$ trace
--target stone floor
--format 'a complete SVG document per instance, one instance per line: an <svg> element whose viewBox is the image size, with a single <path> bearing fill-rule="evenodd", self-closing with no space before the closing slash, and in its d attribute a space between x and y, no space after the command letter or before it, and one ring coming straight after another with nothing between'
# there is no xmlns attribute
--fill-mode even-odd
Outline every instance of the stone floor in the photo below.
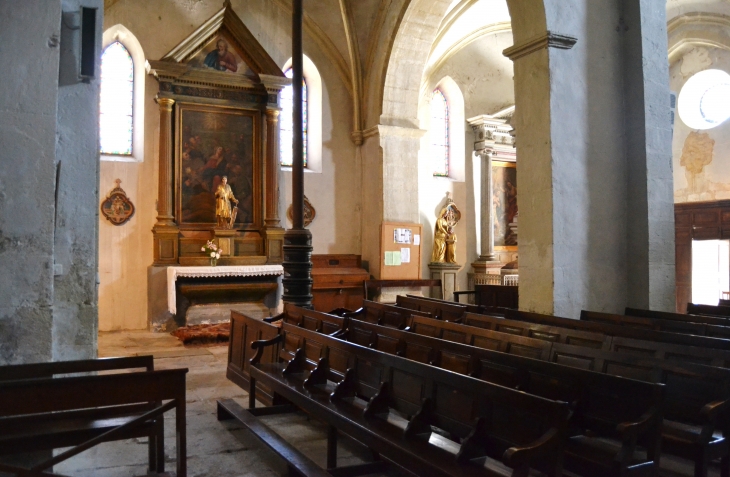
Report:
<svg viewBox="0 0 730 477"><path fill-rule="evenodd" d="M227 345L187 347L167 333L140 332L102 332L99 337L99 356L104 357L154 354L156 369L187 367L187 427L188 475L192 477L277 476L287 475L287 470L282 460L239 425L229 422L219 422L216 418L216 399L231 398L247 407L247 393L226 379ZM146 439L135 439L99 445L54 468L63 475L83 477L125 477L146 475L147 450ZM289 442L324 467L326 455L326 427L302 413L265 417L264 421ZM342 437L338 444L338 466L362 463L368 454L362 446ZM693 463L664 455L660 473L662 477L692 477ZM175 471L174 411L166 415L166 470ZM719 465L710 468L710 477L719 477ZM399 475L394 470L389 477Z"/></svg>
<svg viewBox="0 0 730 477"><path fill-rule="evenodd" d="M167 333L140 332L99 333L99 357L106 357L151 354L155 357L155 369L164 369L184 367L189 369L187 376L187 431L188 473L189 477L280 476L287 475L287 469L282 460L239 425L229 422L219 422L216 417L216 399L231 398L247 407L247 393L226 379L227 345L187 347ZM55 471L65 475L83 477L125 477L147 475L147 439L133 439L99 445L55 467ZM302 413L265 417L265 422L296 447L324 467L326 458L326 427ZM340 438L338 450L338 466L361 463L366 456L365 448L351 441ZM166 441L166 471L175 471L174 411L167 413L165 425Z"/></svg>

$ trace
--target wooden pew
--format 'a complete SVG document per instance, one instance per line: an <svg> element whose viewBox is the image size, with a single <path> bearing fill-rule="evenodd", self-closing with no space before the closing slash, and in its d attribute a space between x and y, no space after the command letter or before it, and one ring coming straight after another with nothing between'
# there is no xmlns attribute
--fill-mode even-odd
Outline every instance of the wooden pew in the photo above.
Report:
<svg viewBox="0 0 730 477"><path fill-rule="evenodd" d="M503 476L526 476L530 467L536 465L549 474L559 476L568 414L568 405L370 349L284 323L280 335L272 340L252 344L263 355L267 347L281 345L282 363L264 364L255 355L250 370L253 383L262 381L305 412L366 444L385 459L394 462L415 475L442 476ZM251 402L255 402L255 386L251 386Z"/></svg>
<svg viewBox="0 0 730 477"><path fill-rule="evenodd" d="M469 326L414 315L409 330L415 333L474 346L491 350L544 360L548 358L550 352L551 342L541 340Z"/></svg>
<svg viewBox="0 0 730 477"><path fill-rule="evenodd" d="M590 447L596 441L585 437L587 433L604 438L617 438L625 455L633 455L636 436L621 436L615 432L617 428L632 429L632 422L643 420L645 431L641 439L654 443L650 450L651 455L658 456L663 390L655 384L586 371L551 363L493 351L354 320L349 320L346 331L338 338L384 352L431 365L544 397L573 403L574 414L573 421L579 429L566 447L566 456L570 461L569 470L586 470L590 476L596 472L595 454ZM636 465L623 461L619 465L613 456L597 465L613 475L631 475L635 472L642 473L652 466L646 462Z"/></svg>
<svg viewBox="0 0 730 477"><path fill-rule="evenodd" d="M250 360L255 354L250 346L253 341L271 339L278 335L279 327L264 320L252 318L238 312L231 311L231 323L229 343L228 361L226 373L227 378L242 388L248 390L250 381L249 368ZM257 390L260 401L268 405L279 404L275 399L273 392L261 384ZM271 346L260 360L264 363L272 363L278 361L278 350ZM280 319L275 317L271 320Z"/></svg>
<svg viewBox="0 0 730 477"><path fill-rule="evenodd" d="M41 472L102 442L141 437L148 437L149 472L164 472L164 413L175 408L177 443L177 476L186 476L185 377L187 369L154 371L152 356L135 357L17 365L0 367L0 417L2 424L0 435L0 455L4 455L72 447L33 467L33 472ZM73 376L66 375L101 371L120 371L112 374ZM129 372L137 367L145 370Z"/></svg>
<svg viewBox="0 0 730 477"><path fill-rule="evenodd" d="M730 316L730 306L718 306L688 303L687 310L688 314L698 315L721 316Z"/></svg>
<svg viewBox="0 0 730 477"><path fill-rule="evenodd" d="M676 321L696 323L700 323L723 326L730 326L730 317L712 316L704 315L684 314L632 308L626 306L625 311L625 315L630 316L641 317L655 319Z"/></svg>
<svg viewBox="0 0 730 477"><path fill-rule="evenodd" d="M348 319L334 315L306 309L288 303L285 304L284 313L275 318L282 318L289 323L314 331L320 332L326 334L332 334L337 333L343 330Z"/></svg>
<svg viewBox="0 0 730 477"><path fill-rule="evenodd" d="M414 312L412 309L365 300L364 299L362 308L353 312L344 312L342 316L353 318L384 326L389 326L399 329L403 329L410 325L410 319ZM419 311L414 313L424 316L433 316L428 312L421 312Z"/></svg>
<svg viewBox="0 0 730 477"><path fill-rule="evenodd" d="M614 337L619 336L631 338L687 345L717 349L730 350L730 340L712 337L700 336L669 332L665 332L612 324L579 320L535 313L512 310L508 310L505 315L506 319L587 331L603 333Z"/></svg>
<svg viewBox="0 0 730 477"><path fill-rule="evenodd" d="M611 344L611 336L601 333L591 332L538 324L478 314L467 313L462 320L462 324L486 329L553 342L610 350Z"/></svg>
<svg viewBox="0 0 730 477"><path fill-rule="evenodd" d="M695 323L686 321L668 320L631 316L594 312L583 310L580 317L581 321L590 321L615 325L659 331L690 334L701 336L706 336L706 325L701 323Z"/></svg>
<svg viewBox="0 0 730 477"><path fill-rule="evenodd" d="M418 299L431 301L442 304L446 304L451 305L455 304L466 307L466 312L473 313L485 313L488 308L480 305L474 305L466 303L460 303L456 301L450 301L429 297L424 297L412 295L407 294L406 297L410 298L414 298Z"/></svg>
<svg viewBox="0 0 730 477"><path fill-rule="evenodd" d="M710 461L721 458L721 477L730 475L729 444L726 437L730 428L730 416L727 411L730 406L730 369L674 361L567 345L555 344L551 353L551 361L590 370L665 384L666 388L666 401L662 435L662 451L695 461L695 477L706 477Z"/></svg>
<svg viewBox="0 0 730 477"><path fill-rule="evenodd" d="M722 458L723 472L728 470L728 444L724 437L715 434L715 430L728 431L730 418L724 411L730 404L730 370L681 362L674 362L665 355L653 358L593 349L584 350L580 346L553 344L548 363L492 351L352 320L341 338L386 352L433 365L546 397L572 402L584 394L571 389L579 383L595 386L594 395L611 395L616 399L615 406L621 408L639 396L650 396L652 391L618 382L602 382L592 373L585 375L573 375L565 368L572 367L666 385L669 398L667 415L663 427L663 440L666 452L695 460L697 477L706 477L708 464L712 459ZM658 401L642 401L643 408L662 406ZM583 411L588 408L578 403L574 407ZM598 407L606 411L606 402L601 401ZM588 475L594 475L590 469L584 469Z"/></svg>
<svg viewBox="0 0 730 477"><path fill-rule="evenodd" d="M396 297L396 306L410 309L415 311L419 314L430 313L434 318L446 321L451 321L458 322L467 309L466 305L450 302L438 301L408 296L402 296L400 295Z"/></svg>

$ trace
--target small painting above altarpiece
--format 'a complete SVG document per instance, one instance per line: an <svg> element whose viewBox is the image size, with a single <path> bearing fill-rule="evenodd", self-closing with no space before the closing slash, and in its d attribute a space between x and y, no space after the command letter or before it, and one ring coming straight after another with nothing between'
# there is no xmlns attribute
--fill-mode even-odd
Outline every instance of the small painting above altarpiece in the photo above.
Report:
<svg viewBox="0 0 730 477"><path fill-rule="evenodd" d="M209 240L218 241L225 253L217 263L221 265L244 265L277 264L283 261L283 231L278 209L278 137L279 93L290 81L233 10L229 1L223 7L160 60L149 60L150 72L159 83L158 101L160 122L159 155L159 181L157 222L154 227L154 265L208 265L210 260L201 250ZM227 206L222 205L220 193L216 204L216 191L226 191Z"/></svg>

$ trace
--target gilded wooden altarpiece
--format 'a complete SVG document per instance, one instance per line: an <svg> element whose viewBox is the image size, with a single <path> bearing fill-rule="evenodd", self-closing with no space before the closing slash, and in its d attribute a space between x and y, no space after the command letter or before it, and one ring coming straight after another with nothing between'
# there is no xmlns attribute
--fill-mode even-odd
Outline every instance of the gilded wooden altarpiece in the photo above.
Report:
<svg viewBox="0 0 730 477"><path fill-rule="evenodd" d="M207 241L220 236L232 244L228 253L218 263L224 265L252 265L283 262L283 231L278 214L278 140L279 91L290 82L227 3L223 8L159 61L150 61L150 71L159 83L158 102L160 113L158 216L153 232L155 265L207 265L210 259L200 251ZM238 202L237 219L231 231L216 230L215 190L225 175Z"/></svg>

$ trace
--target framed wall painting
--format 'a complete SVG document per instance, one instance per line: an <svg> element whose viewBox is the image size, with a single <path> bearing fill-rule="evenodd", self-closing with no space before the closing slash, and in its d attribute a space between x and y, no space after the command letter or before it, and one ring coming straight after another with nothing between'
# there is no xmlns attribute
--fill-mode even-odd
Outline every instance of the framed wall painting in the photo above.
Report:
<svg viewBox="0 0 730 477"><path fill-rule="evenodd" d="M517 204L517 179L516 162L492 161L492 168L493 193L492 202L494 209L494 242L495 250L504 251L517 251L518 241L518 236L511 228L509 224L513 223L518 211Z"/></svg>
<svg viewBox="0 0 730 477"><path fill-rule="evenodd" d="M176 111L176 141L175 156L176 184L176 221L182 229L209 228L216 225L215 205L215 191L225 175L238 202L238 211L234 229L244 229L261 226L261 175L259 137L260 112L254 110L179 102Z"/></svg>

